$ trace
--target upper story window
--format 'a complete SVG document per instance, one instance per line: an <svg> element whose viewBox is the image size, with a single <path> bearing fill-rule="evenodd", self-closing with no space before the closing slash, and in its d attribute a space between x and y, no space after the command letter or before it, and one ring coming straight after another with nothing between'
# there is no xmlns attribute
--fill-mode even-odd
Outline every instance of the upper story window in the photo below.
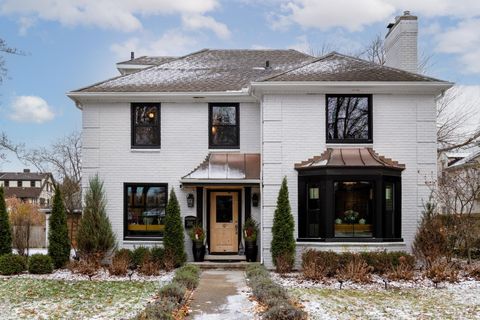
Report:
<svg viewBox="0 0 480 320"><path fill-rule="evenodd" d="M7 179L5 182L4 180L4 185L5 187L9 187L9 182Z"/></svg>
<svg viewBox="0 0 480 320"><path fill-rule="evenodd" d="M19 180L17 183L18 188L19 187L23 187L23 181Z"/></svg>
<svg viewBox="0 0 480 320"><path fill-rule="evenodd" d="M132 103L131 108L131 117L132 121L131 128L131 142L132 148L160 148L160 103Z"/></svg>
<svg viewBox="0 0 480 320"><path fill-rule="evenodd" d="M240 145L239 108L239 103L211 103L209 106L209 148L226 149L238 149Z"/></svg>
<svg viewBox="0 0 480 320"><path fill-rule="evenodd" d="M30 181L30 187L35 187L35 181L31 180L33 181Z"/></svg>
<svg viewBox="0 0 480 320"><path fill-rule="evenodd" d="M368 143L372 142L372 95L326 95L326 117L327 143Z"/></svg>

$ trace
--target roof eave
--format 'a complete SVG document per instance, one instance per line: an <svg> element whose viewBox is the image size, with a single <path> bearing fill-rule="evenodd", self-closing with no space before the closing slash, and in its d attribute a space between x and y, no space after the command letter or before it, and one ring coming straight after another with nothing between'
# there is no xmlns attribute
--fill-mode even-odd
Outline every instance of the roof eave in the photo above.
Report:
<svg viewBox="0 0 480 320"><path fill-rule="evenodd" d="M437 95L452 87L455 83L441 81L437 82L431 81L367 81L269 81L252 82L251 87L253 91L268 92L322 93L330 93L334 92L343 93L389 93L394 92L405 93L409 92L416 93L429 93Z"/></svg>
<svg viewBox="0 0 480 320"><path fill-rule="evenodd" d="M246 89L236 91L187 92L80 92L76 91L68 92L66 95L75 102L80 109L84 102L95 101L137 102L147 102L147 100L161 100L162 102L175 101L191 101L200 102L215 101L215 99L223 100L226 98L233 99L240 102L249 102L256 101L255 97Z"/></svg>

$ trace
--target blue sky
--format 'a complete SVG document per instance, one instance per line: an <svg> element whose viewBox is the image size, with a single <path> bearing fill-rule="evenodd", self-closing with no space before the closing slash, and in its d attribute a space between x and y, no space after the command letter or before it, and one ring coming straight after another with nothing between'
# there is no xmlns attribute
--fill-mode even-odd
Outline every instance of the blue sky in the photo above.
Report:
<svg viewBox="0 0 480 320"><path fill-rule="evenodd" d="M135 51L137 55L181 55L203 48L288 48L320 50L324 45L331 49L346 53L355 53L378 34L384 35L387 23L406 9L419 16L419 45L421 54L432 56L428 74L443 79L470 86L470 92L480 92L480 1L466 0L461 1L439 0L338 0L334 1L312 0L268 0L264 1L242 0L175 0L146 0L142 1L120 0L0 0L0 36L10 45L26 52L24 56L4 56L10 77L0 87L0 131L6 132L11 139L31 147L48 144L76 129L81 129L81 113L64 94L69 91L116 75L115 62L128 59L131 51ZM10 158L11 162L0 164L0 170L18 170L23 166Z"/></svg>

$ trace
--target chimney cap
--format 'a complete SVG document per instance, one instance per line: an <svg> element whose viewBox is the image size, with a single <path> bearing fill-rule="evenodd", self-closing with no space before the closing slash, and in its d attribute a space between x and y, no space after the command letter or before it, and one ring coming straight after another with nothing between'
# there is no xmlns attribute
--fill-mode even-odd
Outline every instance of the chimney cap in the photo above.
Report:
<svg viewBox="0 0 480 320"><path fill-rule="evenodd" d="M23 169L23 172L26 173L30 173L30 169Z"/></svg>
<svg viewBox="0 0 480 320"><path fill-rule="evenodd" d="M410 14L410 12L411 11L407 10L403 12L404 17L405 16L409 16Z"/></svg>
<svg viewBox="0 0 480 320"><path fill-rule="evenodd" d="M134 60L135 59L135 55L134 51L131 51L131 56L130 60Z"/></svg>

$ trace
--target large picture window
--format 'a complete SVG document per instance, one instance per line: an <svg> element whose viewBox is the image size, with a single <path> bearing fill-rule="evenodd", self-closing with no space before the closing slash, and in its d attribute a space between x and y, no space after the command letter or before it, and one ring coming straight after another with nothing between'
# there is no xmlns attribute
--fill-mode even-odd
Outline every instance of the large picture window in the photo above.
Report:
<svg viewBox="0 0 480 320"><path fill-rule="evenodd" d="M377 169L363 169L356 172L352 170L336 170L334 174L320 170L316 171L312 170L299 171L298 184L298 219L299 241L351 241L358 242L401 241L401 177L393 172L382 172Z"/></svg>
<svg viewBox="0 0 480 320"><path fill-rule="evenodd" d="M374 184L370 181L334 181L335 212L335 218L334 225L335 237L373 237L374 209L375 204L374 199Z"/></svg>
<svg viewBox="0 0 480 320"><path fill-rule="evenodd" d="M232 149L239 148L240 144L239 139L240 132L239 127L239 103L213 103L209 105L209 148Z"/></svg>
<svg viewBox="0 0 480 320"><path fill-rule="evenodd" d="M165 222L165 212L167 201L167 192L168 188L167 184L153 184L127 183L124 185L125 207L125 238L159 238L163 237Z"/></svg>
<svg viewBox="0 0 480 320"><path fill-rule="evenodd" d="M372 99L371 95L326 95L327 143L359 143L372 142L372 113L371 111Z"/></svg>
<svg viewBox="0 0 480 320"><path fill-rule="evenodd" d="M131 117L132 121L131 130L131 142L132 148L160 148L160 103L132 103L131 108Z"/></svg>

